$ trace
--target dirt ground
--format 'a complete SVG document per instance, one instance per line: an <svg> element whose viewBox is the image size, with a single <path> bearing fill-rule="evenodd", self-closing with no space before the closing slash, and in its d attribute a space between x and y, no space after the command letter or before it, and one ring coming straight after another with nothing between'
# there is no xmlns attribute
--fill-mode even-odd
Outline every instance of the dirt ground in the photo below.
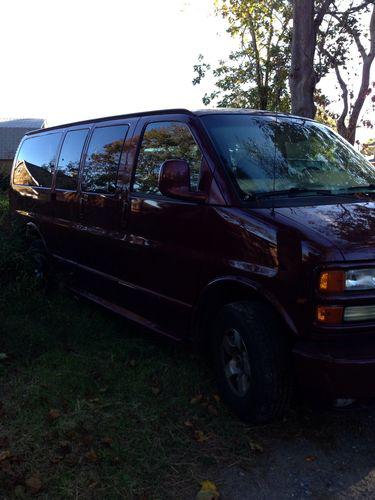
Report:
<svg viewBox="0 0 375 500"><path fill-rule="evenodd" d="M375 498L375 456L374 447L375 439L374 428L375 406L368 406L364 408L339 412L329 411L314 411L286 423L283 436L282 425L261 430L261 441L264 451L258 454L258 458L249 471L234 466L220 472L221 477L218 481L221 498L228 500L302 498ZM299 422L299 428L293 428ZM281 429L281 437L277 436Z"/></svg>

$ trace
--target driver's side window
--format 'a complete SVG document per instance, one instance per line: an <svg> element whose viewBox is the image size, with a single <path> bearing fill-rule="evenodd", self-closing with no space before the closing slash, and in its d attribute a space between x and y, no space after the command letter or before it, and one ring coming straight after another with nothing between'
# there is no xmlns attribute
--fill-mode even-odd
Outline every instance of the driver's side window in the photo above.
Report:
<svg viewBox="0 0 375 500"><path fill-rule="evenodd" d="M191 190L198 190L199 184L202 155L187 125L181 122L156 122L148 124L144 132L135 172L133 187L133 191L152 194L161 194L158 188L158 180L160 168L164 161L172 159L177 159L186 160L190 166Z"/></svg>

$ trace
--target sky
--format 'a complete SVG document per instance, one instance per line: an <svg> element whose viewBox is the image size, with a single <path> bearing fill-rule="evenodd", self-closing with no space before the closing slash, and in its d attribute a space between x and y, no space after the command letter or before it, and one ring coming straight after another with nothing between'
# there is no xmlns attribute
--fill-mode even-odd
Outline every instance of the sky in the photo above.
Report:
<svg viewBox="0 0 375 500"><path fill-rule="evenodd" d="M156 109L179 107L202 108L202 94L212 86L213 81L207 80L204 87L192 85L193 66L201 52L212 63L227 56L237 45L225 31L225 22L214 14L213 0L63 0L2 0L2 27L0 31L2 77L0 85L0 118L35 117L45 118L50 125L90 118ZM361 138L370 134L365 131L360 134Z"/></svg>

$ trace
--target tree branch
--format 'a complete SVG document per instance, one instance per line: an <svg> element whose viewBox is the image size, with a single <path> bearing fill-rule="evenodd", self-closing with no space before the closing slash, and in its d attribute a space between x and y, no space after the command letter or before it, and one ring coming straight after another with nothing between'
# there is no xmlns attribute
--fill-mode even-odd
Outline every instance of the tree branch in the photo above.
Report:
<svg viewBox="0 0 375 500"><path fill-rule="evenodd" d="M339 132L341 133L340 129L342 130L346 129L345 121L348 113L349 108L348 99L348 89L347 85L341 75L339 68L340 67L336 64L334 68L335 70L336 76L342 91L342 98L344 105L343 111L337 121L337 124Z"/></svg>
<svg viewBox="0 0 375 500"><path fill-rule="evenodd" d="M348 17L348 13L346 12L344 13L344 17L340 17L337 12L331 12L332 17L333 17L337 20L344 30L352 36L363 59L365 59L366 55L366 51L362 43L360 38L360 34L350 26L347 22Z"/></svg>
<svg viewBox="0 0 375 500"><path fill-rule="evenodd" d="M268 89L269 79L270 70L271 50L271 44L274 32L274 27L272 21L271 24L268 36L267 45L267 55L265 73L265 85L266 89ZM273 10L273 9L271 9L270 17L272 20Z"/></svg>
<svg viewBox="0 0 375 500"><path fill-rule="evenodd" d="M351 14L359 11L367 7L374 2L372 1L374 0L367 0L362 3L354 7L351 7L346 10L341 12L337 11L336 10L337 14Z"/></svg>
<svg viewBox="0 0 375 500"><path fill-rule="evenodd" d="M315 30L317 30L321 24L323 20L324 17L328 11L329 7L330 7L334 0L324 0L323 4L319 10L316 14L314 21Z"/></svg>
<svg viewBox="0 0 375 500"><path fill-rule="evenodd" d="M370 58L374 59L375 55L375 4L374 6L370 22L370 51L368 55Z"/></svg>
<svg viewBox="0 0 375 500"><path fill-rule="evenodd" d="M368 54L365 54L362 71L362 79L360 88L355 102L353 108L349 122L349 128L356 127L358 119L367 95L368 95L370 82L370 74L371 66L375 58L375 4L373 10L370 21L370 50Z"/></svg>
<svg viewBox="0 0 375 500"><path fill-rule="evenodd" d="M249 23L251 38L251 40L254 52L255 59L256 63L256 68L257 82L258 86L263 86L263 80L260 61L260 56L258 48L256 34L254 26L252 21L250 18Z"/></svg>

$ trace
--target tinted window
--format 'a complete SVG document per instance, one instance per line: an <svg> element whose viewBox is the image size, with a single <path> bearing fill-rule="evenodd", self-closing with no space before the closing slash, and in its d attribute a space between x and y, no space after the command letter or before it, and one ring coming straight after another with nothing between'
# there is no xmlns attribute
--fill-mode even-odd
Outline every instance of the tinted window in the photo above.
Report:
<svg viewBox="0 0 375 500"><path fill-rule="evenodd" d="M182 159L188 162L190 167L191 181L191 189L196 190L199 184L201 161L202 157L199 149L187 125L183 123L173 122L160 122L149 124L145 130L137 163L134 181L133 190L145 193L155 193L160 194L158 187L158 179L160 168L163 162L170 159Z"/></svg>
<svg viewBox="0 0 375 500"><path fill-rule="evenodd" d="M75 190L77 187L77 183L80 161L84 144L88 133L88 129L79 129L81 130L68 131L65 136L58 163L58 167L56 181L56 188L60 189Z"/></svg>
<svg viewBox="0 0 375 500"><path fill-rule="evenodd" d="M42 135L28 138L23 142L18 155L15 169L13 179L14 184L18 185L22 185L46 187L51 187L53 169L55 164L58 145L63 133L52 133L54 134Z"/></svg>
<svg viewBox="0 0 375 500"><path fill-rule="evenodd" d="M343 190L360 186L375 184L375 170L365 158L357 152L344 140L327 127L319 123L302 119L281 117L229 114L227 115L207 115L202 118L224 163L243 192L247 194L293 189L320 189Z"/></svg>
<svg viewBox="0 0 375 500"><path fill-rule="evenodd" d="M91 138L88 149L84 168L82 184L82 190L86 192L105 193L113 193L115 189L117 180L117 173L124 141L128 129L128 125L117 125L115 126L100 127L95 129Z"/></svg>

